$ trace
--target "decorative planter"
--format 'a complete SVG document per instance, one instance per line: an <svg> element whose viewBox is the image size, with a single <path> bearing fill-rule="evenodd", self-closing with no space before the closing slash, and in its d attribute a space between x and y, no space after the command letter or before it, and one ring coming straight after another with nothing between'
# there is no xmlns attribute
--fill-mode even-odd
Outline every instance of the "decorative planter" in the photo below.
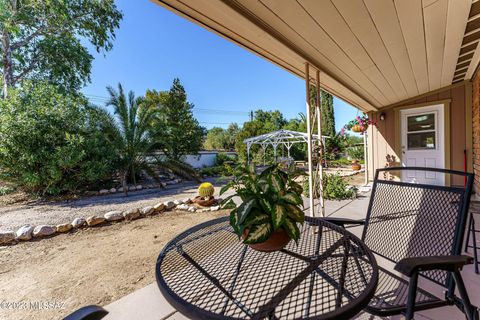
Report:
<svg viewBox="0 0 480 320"><path fill-rule="evenodd" d="M194 203L204 207L210 207L217 204L216 198L215 200L213 196L212 196L207 199L207 200L201 197L202 196L197 196L191 201Z"/></svg>
<svg viewBox="0 0 480 320"><path fill-rule="evenodd" d="M265 241L261 243L253 244L249 244L249 247L257 251L266 252L271 252L278 251L282 249L289 243L291 239L287 233L287 232L283 230L274 231L269 238ZM242 240L248 236L248 228L243 231Z"/></svg>
<svg viewBox="0 0 480 320"><path fill-rule="evenodd" d="M351 166L353 171L357 171L361 170L361 166L356 160L354 163L353 161Z"/></svg>
<svg viewBox="0 0 480 320"><path fill-rule="evenodd" d="M365 128L360 125L357 124L357 125L352 126L352 129L350 129L354 132L360 133L365 131Z"/></svg>

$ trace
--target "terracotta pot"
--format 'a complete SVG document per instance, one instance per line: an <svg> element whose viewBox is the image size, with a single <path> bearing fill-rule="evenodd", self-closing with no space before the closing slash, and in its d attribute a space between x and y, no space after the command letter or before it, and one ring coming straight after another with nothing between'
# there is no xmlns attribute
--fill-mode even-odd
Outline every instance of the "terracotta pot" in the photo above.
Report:
<svg viewBox="0 0 480 320"><path fill-rule="evenodd" d="M353 171L357 171L361 170L361 165L359 163L355 162L353 162L351 166Z"/></svg>
<svg viewBox="0 0 480 320"><path fill-rule="evenodd" d="M354 132L360 133L364 131L365 131L364 127L363 127L360 125L354 125L351 130Z"/></svg>
<svg viewBox="0 0 480 320"><path fill-rule="evenodd" d="M191 201L194 203L204 207L209 207L217 204L217 202L214 198L213 196L206 200L203 198L199 196L197 196Z"/></svg>
<svg viewBox="0 0 480 320"><path fill-rule="evenodd" d="M287 232L283 230L274 231L269 238L265 241L261 243L253 244L248 244L252 249L263 252L271 252L278 251L285 247L289 243L291 239L287 233ZM243 232L242 236L242 240L246 238L248 234L248 227Z"/></svg>

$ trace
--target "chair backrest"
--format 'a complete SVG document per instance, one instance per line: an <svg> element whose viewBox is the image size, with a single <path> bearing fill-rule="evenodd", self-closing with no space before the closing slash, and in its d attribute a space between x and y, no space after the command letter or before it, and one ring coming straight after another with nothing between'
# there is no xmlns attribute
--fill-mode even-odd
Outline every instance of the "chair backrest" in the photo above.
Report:
<svg viewBox="0 0 480 320"><path fill-rule="evenodd" d="M376 172L362 238L368 247L377 254L393 262L397 262L403 258L425 256L444 256L461 254L470 197L473 181L473 174L456 171L431 168L411 167L392 168L378 169ZM450 284L450 277L445 271L421 272L421 275L447 288ZM420 176L430 178L442 176L445 185L410 182L408 176ZM462 182L461 186L452 186L451 181ZM430 180L438 183L439 179Z"/></svg>

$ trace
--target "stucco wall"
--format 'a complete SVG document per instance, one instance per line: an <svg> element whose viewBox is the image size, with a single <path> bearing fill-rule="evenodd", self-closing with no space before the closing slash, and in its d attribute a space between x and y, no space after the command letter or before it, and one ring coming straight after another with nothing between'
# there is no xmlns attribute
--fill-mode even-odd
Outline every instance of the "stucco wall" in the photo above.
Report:
<svg viewBox="0 0 480 320"><path fill-rule="evenodd" d="M457 170L464 171L465 167L465 158L464 149L467 153L467 170L472 171L471 122L471 98L472 87L470 83L462 83L442 90L439 90L385 109L370 114L373 120L377 122L377 127L371 127L368 132L369 141L368 145L369 167L369 179L373 179L375 168L384 168L387 154L395 155L397 159L401 159L399 147L400 121L397 110L403 107L414 106L418 107L433 104L440 101L450 101L450 142L448 145L450 149L450 158L446 159L446 163L450 162L450 168ZM380 114L385 113L385 120L380 122ZM462 184L463 180L459 179L456 181L451 181L455 184ZM478 162L480 171L480 156ZM477 82L477 94L479 86Z"/></svg>

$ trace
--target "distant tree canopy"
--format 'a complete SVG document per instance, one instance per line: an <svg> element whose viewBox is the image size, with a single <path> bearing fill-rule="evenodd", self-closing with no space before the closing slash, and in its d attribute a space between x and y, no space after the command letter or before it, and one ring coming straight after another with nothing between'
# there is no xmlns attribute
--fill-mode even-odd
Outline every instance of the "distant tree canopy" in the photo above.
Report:
<svg viewBox="0 0 480 320"><path fill-rule="evenodd" d="M114 0L72 0L68 1L8 0L0 0L0 54L1 58L0 71L2 75L2 85L3 97L7 96L8 90L24 79L39 80L44 80L56 85L61 89L74 93L90 80L91 65L93 58L81 42L89 42L98 51L103 50L107 51L112 48L115 31L119 26L123 14L117 9Z"/></svg>
<svg viewBox="0 0 480 320"><path fill-rule="evenodd" d="M214 127L208 130L204 144L204 148L207 150L234 150L235 147L236 137L240 129L237 123L232 123L225 129L218 127Z"/></svg>
<svg viewBox="0 0 480 320"><path fill-rule="evenodd" d="M168 157L175 160L180 160L184 155L198 152L202 146L205 129L201 127L192 112L193 104L187 101L187 97L186 92L179 79L174 79L172 86L169 91L162 91L148 90L144 98L144 104L149 108L154 108L159 109L158 115L151 126L159 128L158 133L159 149L165 152Z"/></svg>

